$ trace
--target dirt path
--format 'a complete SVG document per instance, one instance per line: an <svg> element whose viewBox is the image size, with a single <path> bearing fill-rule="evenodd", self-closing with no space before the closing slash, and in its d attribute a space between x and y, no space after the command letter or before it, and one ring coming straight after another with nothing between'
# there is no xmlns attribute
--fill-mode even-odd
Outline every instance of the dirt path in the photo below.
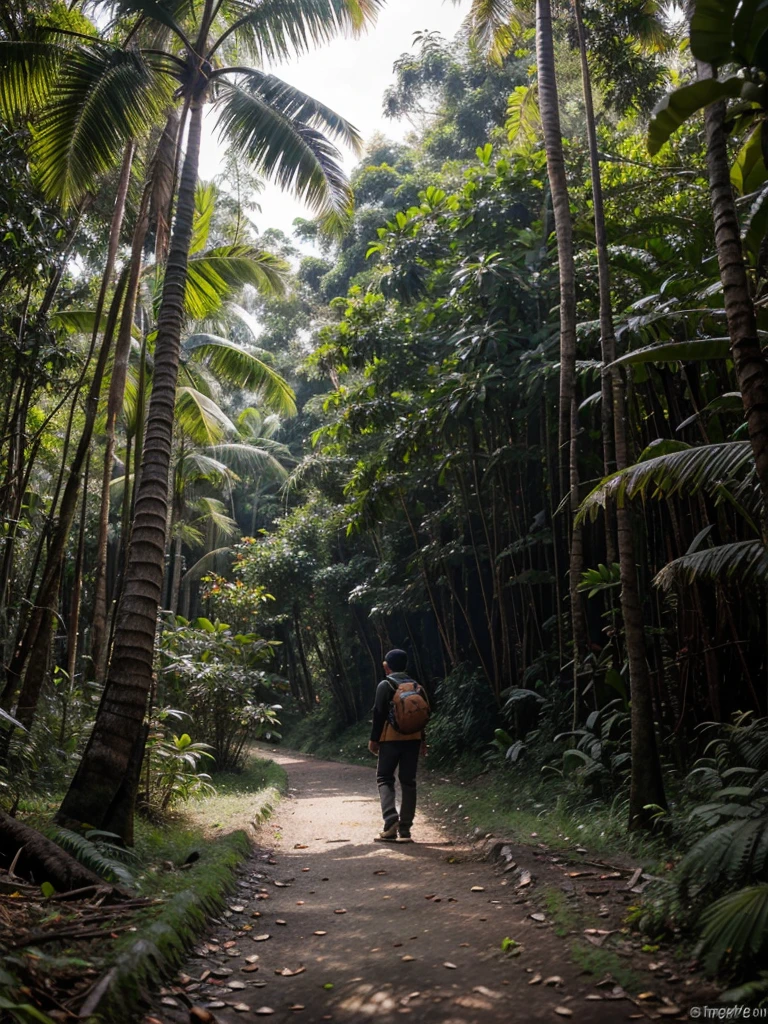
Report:
<svg viewBox="0 0 768 1024"><path fill-rule="evenodd" d="M372 771L275 751L270 755L288 771L290 794L261 833L262 848L273 852L255 854L226 913L186 966L181 986L164 991L147 1019L172 1024L189 1021L189 1002L213 1015L191 1018L232 1024L263 1016L279 1022L358 1024L370 1019L386 1024L406 1019L427 1024L491 1024L566 1019L599 1024L634 1019L673 1019L682 1013L658 1001L653 1009L602 987L570 962L567 946L548 922L536 922L529 915L539 909L526 890L516 890L513 876L486 862L474 860L445 838L446 833L417 813L413 844L371 842L381 823ZM523 946L517 958L502 952L502 942L508 936ZM554 974L560 979L556 984L544 984Z"/></svg>

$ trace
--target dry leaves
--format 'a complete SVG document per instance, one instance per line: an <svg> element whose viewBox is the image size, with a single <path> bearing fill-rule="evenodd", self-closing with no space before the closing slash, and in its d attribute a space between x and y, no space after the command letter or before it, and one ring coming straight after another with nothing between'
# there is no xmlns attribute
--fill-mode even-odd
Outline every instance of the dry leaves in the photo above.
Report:
<svg viewBox="0 0 768 1024"><path fill-rule="evenodd" d="M275 969L274 974L285 977L292 977L304 973L306 969L304 966L300 966L293 970L287 967Z"/></svg>

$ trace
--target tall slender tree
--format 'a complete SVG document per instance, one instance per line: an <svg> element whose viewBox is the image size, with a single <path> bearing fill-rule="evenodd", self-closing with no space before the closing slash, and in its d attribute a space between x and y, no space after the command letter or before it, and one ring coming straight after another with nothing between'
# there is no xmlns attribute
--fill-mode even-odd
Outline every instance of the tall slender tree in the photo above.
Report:
<svg viewBox="0 0 768 1024"><path fill-rule="evenodd" d="M220 58L234 41L257 58L275 58L324 40L340 30L359 31L377 13L381 0L297 0L289 6L280 0L236 6L237 15L210 0L205 0L194 34L174 20L175 4L147 1L121 5L164 25L184 57L169 48L161 55L147 54L156 74L171 74L188 109L189 127L158 322L153 388L147 420L142 471L137 490L132 535L108 678L94 729L58 816L113 830L131 842L134 798L143 745L145 708L152 679L156 626L162 591L175 397L183 319L187 264L192 235L204 106L214 101L229 142L264 173L304 196L330 223L342 220L350 210L350 192L332 145L322 131L357 145L359 139L349 124L326 107L271 75L249 67L220 65Z"/></svg>
<svg viewBox="0 0 768 1024"><path fill-rule="evenodd" d="M616 510L616 520L621 586L621 605L629 668L631 695L631 775L629 812L631 829L647 825L653 816L652 806L667 807L654 725L654 712L646 650L644 627L630 507L623 502ZM608 463L611 451L615 451L616 469L624 469L629 462L626 425L626 404L620 368L615 364L617 352L611 294L610 270L605 213L593 96L585 30L580 0L573 0L581 64L590 165L598 274L600 330L604 380L609 384L602 388L603 413L602 420L603 433L610 433L610 440L604 443ZM607 464L606 475L613 468ZM605 416L607 402L609 417Z"/></svg>

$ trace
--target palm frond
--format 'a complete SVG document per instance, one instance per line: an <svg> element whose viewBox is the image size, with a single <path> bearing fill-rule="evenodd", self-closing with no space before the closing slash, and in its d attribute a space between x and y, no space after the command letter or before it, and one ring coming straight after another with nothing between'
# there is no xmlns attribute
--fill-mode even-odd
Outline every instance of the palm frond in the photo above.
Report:
<svg viewBox="0 0 768 1024"><path fill-rule="evenodd" d="M183 583L189 581L198 580L208 573L216 570L217 565L221 565L220 560L228 555L231 556L232 550L231 546L223 546L206 553L185 572L182 578Z"/></svg>
<svg viewBox="0 0 768 1024"><path fill-rule="evenodd" d="M724 443L691 447L680 442L662 440L649 446L641 457L641 461L602 480L583 501L578 512L578 518L582 523L588 516L594 519L600 508L604 508L609 500L615 500L620 508L629 499L639 496L657 499L667 498L680 493L693 494L701 490L713 493L724 484L735 481L741 482L754 463L750 441Z"/></svg>
<svg viewBox="0 0 768 1024"><path fill-rule="evenodd" d="M324 135L342 142L359 154L362 148L363 141L357 129L344 118L327 106L296 87L273 75L254 69L237 69L237 84L248 93L257 96L270 107L278 111L288 118L314 127Z"/></svg>
<svg viewBox="0 0 768 1024"><path fill-rule="evenodd" d="M231 539L238 535L239 529L238 522L227 514L224 504L218 499L208 496L200 496L190 503L190 509L194 511L198 517L198 522L213 526L217 543L223 540Z"/></svg>
<svg viewBox="0 0 768 1024"><path fill-rule="evenodd" d="M268 467L276 477L284 480L287 476L287 471L280 462L279 458L290 459L290 453L286 447L271 441L272 449L269 443L263 447L255 443L248 444L242 443L225 443L212 446L210 450L222 461L232 463L235 467L249 470L263 470Z"/></svg>
<svg viewBox="0 0 768 1024"><path fill-rule="evenodd" d="M214 401L193 388L180 385L177 389L176 400L176 418L180 429L195 442L208 445L219 443L226 434L237 433L234 425Z"/></svg>
<svg viewBox="0 0 768 1024"><path fill-rule="evenodd" d="M195 203L192 238L189 253L193 255L203 250L207 245L212 221L215 210L217 195L217 190L214 182L205 182L199 181L195 191Z"/></svg>
<svg viewBox="0 0 768 1024"><path fill-rule="evenodd" d="M10 123L21 117L27 117L46 102L56 82L61 65L67 55L67 49L51 38L26 40L0 40L0 116Z"/></svg>
<svg viewBox="0 0 768 1024"><path fill-rule="evenodd" d="M500 64L513 48L522 31L522 21L514 0L473 0L466 21L466 26L471 39L494 63Z"/></svg>
<svg viewBox="0 0 768 1024"><path fill-rule="evenodd" d="M262 63L276 63L310 50L341 34L358 34L374 21L386 0L262 0L258 3L241 0L226 0L224 8L232 23L213 46L212 51L218 49L234 33Z"/></svg>
<svg viewBox="0 0 768 1024"><path fill-rule="evenodd" d="M158 120L170 99L170 80L157 76L136 51L115 48L99 43L87 47L77 46L67 53L44 108L34 126L32 154L42 189L48 197L60 199L66 206L92 186L97 178L114 167L128 140L142 134Z"/></svg>
<svg viewBox="0 0 768 1024"><path fill-rule="evenodd" d="M193 450L186 450L177 462L176 471L176 477L180 484L185 487L191 483L203 480L218 486L222 486L237 482L238 478L228 467L224 462L205 452Z"/></svg>
<svg viewBox="0 0 768 1024"><path fill-rule="evenodd" d="M264 294L280 294L284 291L287 266L283 260L254 246L241 244L216 247L189 260L185 297L186 314L193 320L203 320L219 311L227 299L238 292L245 285L251 285Z"/></svg>
<svg viewBox="0 0 768 1024"><path fill-rule="evenodd" d="M668 591L676 582L687 584L704 581L720 581L738 576L740 584L765 583L768 579L768 556L761 540L753 540L726 544L688 553L668 563L655 577L654 584Z"/></svg>
<svg viewBox="0 0 768 1024"><path fill-rule="evenodd" d="M228 83L221 91L218 101L218 127L238 152L260 172L283 188L296 194L322 217L328 230L342 227L350 217L353 199L351 189L340 163L340 152L318 129L273 107L259 94Z"/></svg>
<svg viewBox="0 0 768 1024"><path fill-rule="evenodd" d="M703 912L700 921L702 928L701 937L706 966L712 971L727 962L731 967L758 958L768 947L768 884L747 887L718 899Z"/></svg>
<svg viewBox="0 0 768 1024"><path fill-rule="evenodd" d="M226 339L207 334L196 334L185 340L184 347L191 357L203 361L217 378L238 387L261 392L265 403L269 408L284 415L296 415L295 394L285 379L260 359L241 346Z"/></svg>
<svg viewBox="0 0 768 1024"><path fill-rule="evenodd" d="M616 359L612 365L636 365L644 363L660 363L701 361L726 359L730 354L730 340L726 338L709 338L683 341L675 341L649 345L629 352Z"/></svg>
<svg viewBox="0 0 768 1024"><path fill-rule="evenodd" d="M194 13L190 0L118 0L111 5L117 17L129 15L140 15L148 20L171 30L185 45L190 50L194 49L181 25L186 15Z"/></svg>

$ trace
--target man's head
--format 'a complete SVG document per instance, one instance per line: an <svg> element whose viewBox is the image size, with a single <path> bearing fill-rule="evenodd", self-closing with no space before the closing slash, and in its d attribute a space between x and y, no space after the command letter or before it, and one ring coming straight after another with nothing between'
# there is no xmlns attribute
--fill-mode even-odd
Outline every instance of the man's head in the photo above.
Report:
<svg viewBox="0 0 768 1024"><path fill-rule="evenodd" d="M387 653L383 664L387 672L404 672L407 666L408 657L406 652L400 649L393 649Z"/></svg>

